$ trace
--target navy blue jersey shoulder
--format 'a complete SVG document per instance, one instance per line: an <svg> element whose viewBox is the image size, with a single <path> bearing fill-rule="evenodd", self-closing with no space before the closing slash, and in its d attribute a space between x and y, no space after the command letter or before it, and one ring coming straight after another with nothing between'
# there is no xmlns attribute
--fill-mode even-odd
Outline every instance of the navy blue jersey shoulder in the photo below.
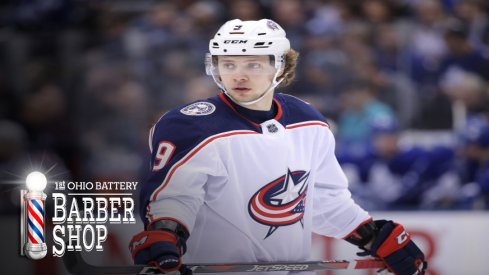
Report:
<svg viewBox="0 0 489 275"><path fill-rule="evenodd" d="M327 123L323 115L308 103L296 97L287 94L277 93L274 97L281 105L283 109L283 115L281 121L286 125L308 121L322 121Z"/></svg>
<svg viewBox="0 0 489 275"><path fill-rule="evenodd" d="M165 139L178 141L187 147L193 143L202 141L209 137L220 133L238 130L257 130L253 127L237 116L233 115L233 111L217 96L204 100L200 100L181 106L170 111L163 116L156 124L154 134L153 140L158 140Z"/></svg>

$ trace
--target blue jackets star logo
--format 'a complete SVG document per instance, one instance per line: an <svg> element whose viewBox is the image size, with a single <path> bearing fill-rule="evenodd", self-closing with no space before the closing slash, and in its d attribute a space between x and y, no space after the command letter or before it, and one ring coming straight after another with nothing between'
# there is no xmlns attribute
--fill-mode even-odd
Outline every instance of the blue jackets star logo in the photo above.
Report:
<svg viewBox="0 0 489 275"><path fill-rule="evenodd" d="M305 171L296 171L292 172L288 170L287 174L280 177L269 183L256 192L249 201L248 210L251 217L257 222L266 225L270 227L265 238L273 234L279 227L291 225L300 221L303 227L303 216L304 214L309 173Z"/></svg>

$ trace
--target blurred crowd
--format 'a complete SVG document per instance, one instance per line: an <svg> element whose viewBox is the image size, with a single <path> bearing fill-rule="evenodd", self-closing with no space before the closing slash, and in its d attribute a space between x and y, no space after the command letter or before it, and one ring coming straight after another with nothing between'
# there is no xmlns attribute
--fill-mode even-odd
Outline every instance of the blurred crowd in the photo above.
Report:
<svg viewBox="0 0 489 275"><path fill-rule="evenodd" d="M318 108L330 122L337 138L337 155L350 181L353 194L366 209L489 209L489 11L489 2L481 0L226 0L139 1L119 0L28 0L24 1L6 0L0 4L0 171L2 194L13 188L11 182L25 177L27 165L42 167L51 180L72 178L79 181L112 180L142 181L148 164L147 138L149 129L164 112L187 102L215 95L218 91L211 78L205 75L203 63L209 40L224 21L234 18L248 20L271 18L283 26L292 45L300 54L296 81L280 91L298 96ZM1 201L0 212L8 211L9 200Z"/></svg>

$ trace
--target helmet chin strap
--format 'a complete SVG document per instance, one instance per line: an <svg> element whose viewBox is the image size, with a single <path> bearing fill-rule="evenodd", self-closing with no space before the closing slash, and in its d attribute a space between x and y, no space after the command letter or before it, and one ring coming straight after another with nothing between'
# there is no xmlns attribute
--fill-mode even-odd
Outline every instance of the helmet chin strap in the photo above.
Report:
<svg viewBox="0 0 489 275"><path fill-rule="evenodd" d="M273 80L270 86L257 98L253 100L249 101L240 101L234 98L227 90L222 84L218 82L212 73L212 76L218 85L230 99L231 99L236 103L240 105L247 106L254 104L262 100L265 96L271 92L282 82L284 78L281 79L277 81L276 79L281 70L277 70L277 71L274 76Z"/></svg>

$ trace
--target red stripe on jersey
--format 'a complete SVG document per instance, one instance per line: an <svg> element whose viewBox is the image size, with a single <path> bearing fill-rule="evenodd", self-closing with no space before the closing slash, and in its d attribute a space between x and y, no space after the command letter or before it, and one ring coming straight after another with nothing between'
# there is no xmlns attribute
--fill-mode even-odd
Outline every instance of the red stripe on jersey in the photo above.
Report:
<svg viewBox="0 0 489 275"><path fill-rule="evenodd" d="M259 214L270 218L284 218L290 216L291 216L296 213L291 213L292 210L285 212L277 214L270 213L262 211L256 203L257 202L253 201L252 204L253 209ZM283 210L287 208L294 208L301 202L305 195L306 194L302 194L302 195L292 202L286 205ZM265 205L262 200L262 198L259 198L261 204L262 203L263 208L264 207L265 207L269 210L276 210L269 206L270 205Z"/></svg>
<svg viewBox="0 0 489 275"><path fill-rule="evenodd" d="M304 122L288 125L287 124L286 129L292 129L300 127L311 126L321 126L329 128L329 125L326 123L319 121L314 121L312 122Z"/></svg>
<svg viewBox="0 0 489 275"><path fill-rule="evenodd" d="M213 141L217 139L231 136L235 135L258 134L257 132L251 131L237 131L239 132L235 132L225 133L208 138L181 160L174 166L171 168L166 178L163 183L154 193L151 199L152 201L156 200L158 193L162 191L167 185L173 175L177 169L191 159L194 155L208 144Z"/></svg>
<svg viewBox="0 0 489 275"><path fill-rule="evenodd" d="M219 94L220 99L230 108L238 115L242 118L249 122L251 124L255 126L256 127L260 128L261 126L258 124L246 118L245 116L241 115L227 99L224 95L224 93L220 93L222 94Z"/></svg>
<svg viewBox="0 0 489 275"><path fill-rule="evenodd" d="M254 216L254 220L255 219L263 223L264 224L275 226L281 226L293 224L303 218L304 214L305 213L301 213L300 215L293 219L280 222L276 222L276 221L271 222L270 220L265 220L258 217Z"/></svg>
<svg viewBox="0 0 489 275"><path fill-rule="evenodd" d="M277 113L275 117L273 118L278 121L282 116L283 112L281 105L274 97L273 101L276 103L277 107Z"/></svg>

